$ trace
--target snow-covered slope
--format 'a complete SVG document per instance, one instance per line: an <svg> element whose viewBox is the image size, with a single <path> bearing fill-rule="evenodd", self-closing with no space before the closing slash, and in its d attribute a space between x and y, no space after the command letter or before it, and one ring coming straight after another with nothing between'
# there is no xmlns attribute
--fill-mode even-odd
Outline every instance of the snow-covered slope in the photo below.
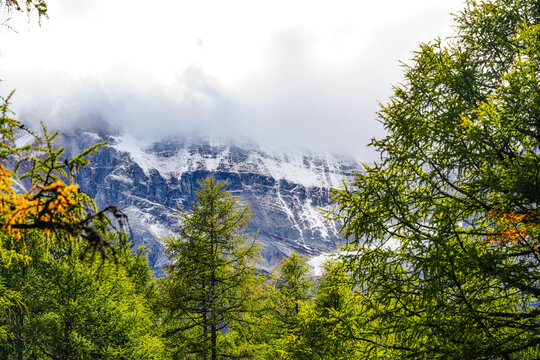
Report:
<svg viewBox="0 0 540 360"><path fill-rule="evenodd" d="M287 151L276 152L250 144L244 145L232 145L221 142L198 140L191 142L181 138L164 140L152 143L145 143L129 137L115 136L111 146L120 152L129 153L132 160L138 164L147 176L153 168L163 176L169 177L173 176L178 177L185 173L201 170L210 172L223 171L235 173L251 173L266 174L277 180L282 180L310 187L336 187L341 185L344 169L345 164L333 157L317 155L311 153L285 152Z"/></svg>
<svg viewBox="0 0 540 360"><path fill-rule="evenodd" d="M129 217L136 245L145 244L149 249L149 260L156 273L167 262L159 239L175 230L175 212L179 205L186 209L190 207L200 180L210 175L227 183L227 188L243 202L252 204L253 216L250 227L253 233L259 230L258 241L262 246L261 268L270 269L283 257L294 251L311 256L336 251L338 224L326 220L321 209L330 206L330 188L341 186L343 180L349 179L358 168L355 162L317 154L281 151L272 151L253 145L241 145L215 141L193 140L178 138L147 143L119 135L112 136L105 133L85 132L81 130L64 136L63 145L69 154L100 141L106 141L110 143L91 157L92 164L81 171L78 181L82 189L94 197L100 206L114 204L124 211Z"/></svg>

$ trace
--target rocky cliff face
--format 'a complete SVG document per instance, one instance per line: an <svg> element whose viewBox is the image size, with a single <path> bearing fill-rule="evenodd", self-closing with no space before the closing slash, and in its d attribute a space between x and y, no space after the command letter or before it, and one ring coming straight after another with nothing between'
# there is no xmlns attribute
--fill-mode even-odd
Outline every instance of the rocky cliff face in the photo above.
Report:
<svg viewBox="0 0 540 360"><path fill-rule="evenodd" d="M262 247L262 260L260 266L265 269L270 269L283 257L294 251L310 256L336 251L338 224L326 220L321 209L330 206L330 188L341 186L342 179L350 178L357 169L357 163L318 155L267 151L253 145L235 145L198 140L194 141L178 138L148 143L143 143L118 135L112 136L102 132L91 132L80 130L63 136L62 143L68 156L98 142L105 141L110 143L90 157L91 164L80 171L78 179L81 189L96 199L98 206L115 205L128 215L135 245L145 245L149 251L149 261L157 276L167 261L159 238L174 232L176 225L175 213L179 206L187 209L194 200L199 181L210 175L226 182L228 190L240 198L241 203L251 203L253 214L250 228L253 233L259 231L257 240Z"/></svg>

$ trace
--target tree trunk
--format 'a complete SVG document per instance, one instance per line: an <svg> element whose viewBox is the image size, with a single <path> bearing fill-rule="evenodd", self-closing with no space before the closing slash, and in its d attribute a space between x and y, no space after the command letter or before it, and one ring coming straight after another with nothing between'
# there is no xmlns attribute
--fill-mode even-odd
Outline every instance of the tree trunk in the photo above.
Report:
<svg viewBox="0 0 540 360"><path fill-rule="evenodd" d="M213 360L217 360L217 333L216 324L213 322L211 326L212 326L211 333L211 359Z"/></svg>

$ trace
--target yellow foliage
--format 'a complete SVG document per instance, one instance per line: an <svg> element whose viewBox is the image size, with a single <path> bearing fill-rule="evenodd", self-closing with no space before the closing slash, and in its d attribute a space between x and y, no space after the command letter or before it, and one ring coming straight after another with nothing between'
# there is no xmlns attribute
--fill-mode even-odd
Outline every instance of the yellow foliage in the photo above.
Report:
<svg viewBox="0 0 540 360"><path fill-rule="evenodd" d="M492 244L502 245L517 244L528 244L527 239L531 235L533 231L539 229L539 224L532 220L534 214L525 214L513 212L504 213L498 210L492 210L488 212L488 218L494 223L494 228L491 235L488 236L487 240ZM538 246L536 245L531 248L538 251Z"/></svg>
<svg viewBox="0 0 540 360"><path fill-rule="evenodd" d="M50 184L40 184L30 192L17 194L13 188L13 173L0 164L0 216L1 220L0 227L3 231L13 235L19 240L21 236L21 230L25 228L32 228L32 224L36 224L36 227L45 235L49 235L51 230L54 226L54 222L61 221L75 221L76 217L72 210L77 204L77 195L78 185L66 185L60 180ZM43 226L38 226L37 224L43 224Z"/></svg>

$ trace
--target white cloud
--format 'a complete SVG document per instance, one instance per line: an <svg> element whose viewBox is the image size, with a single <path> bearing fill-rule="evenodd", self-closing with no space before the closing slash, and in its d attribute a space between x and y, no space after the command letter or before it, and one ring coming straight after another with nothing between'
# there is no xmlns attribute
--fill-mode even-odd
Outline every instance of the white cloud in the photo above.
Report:
<svg viewBox="0 0 540 360"><path fill-rule="evenodd" d="M419 42L449 34L450 12L456 12L462 5L462 0L413 0L409 1L385 0L365 2L348 0L326 1L301 0L293 1L206 0L194 1L165 0L157 3L139 0L49 0L50 18L40 29L21 20L16 34L0 29L2 56L0 60L1 94L16 86L15 109L30 122L41 118L60 127L96 113L139 136L160 136L174 132L200 131L218 135L239 134L269 143L292 144L349 153L367 160L365 145L373 135L382 135L382 129L375 119L378 101L385 102L391 91L391 84L401 81L398 60L406 60Z"/></svg>

